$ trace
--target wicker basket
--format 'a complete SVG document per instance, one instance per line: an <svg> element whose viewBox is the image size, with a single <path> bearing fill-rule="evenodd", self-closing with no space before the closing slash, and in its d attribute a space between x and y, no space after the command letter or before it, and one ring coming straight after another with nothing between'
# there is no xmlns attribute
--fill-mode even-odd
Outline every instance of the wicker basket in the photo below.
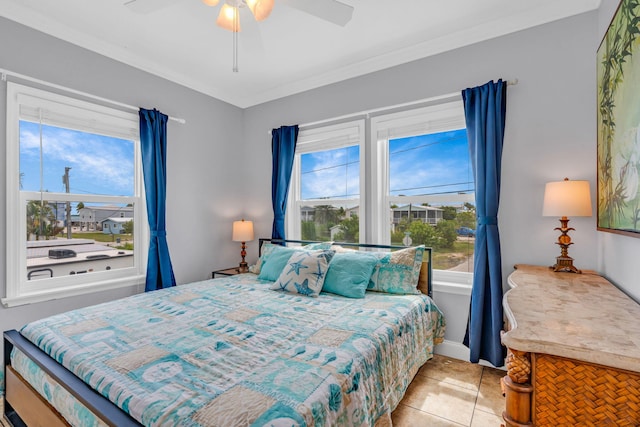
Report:
<svg viewBox="0 0 640 427"><path fill-rule="evenodd" d="M533 409L534 425L538 427L549 426L640 426L640 374L573 360L542 354L535 354L533 358L534 399L535 405Z"/></svg>

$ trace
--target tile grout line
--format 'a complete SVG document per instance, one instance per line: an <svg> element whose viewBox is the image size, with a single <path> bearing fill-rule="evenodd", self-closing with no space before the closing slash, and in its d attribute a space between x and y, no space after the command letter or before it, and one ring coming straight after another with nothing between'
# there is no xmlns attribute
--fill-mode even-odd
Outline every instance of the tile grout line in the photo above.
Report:
<svg viewBox="0 0 640 427"><path fill-rule="evenodd" d="M405 406L412 409L446 421L458 425L462 426L469 427L473 424L474 419L476 410L481 411L488 414L493 414L493 413L481 410L477 408L478 400L483 377L485 373L485 367L481 365L481 369L479 381L475 390L475 396L471 418L468 425L466 425L442 416L437 414L432 413L415 407L408 404L400 403ZM462 389L471 390L457 384L438 378L423 374L418 373L415 376L419 375L423 377L431 380L440 382L444 382L454 387L458 387Z"/></svg>
<svg viewBox="0 0 640 427"><path fill-rule="evenodd" d="M480 376L480 380L478 386L477 392L475 398L473 410L469 426L469 427L474 424L473 423L476 413L479 395L480 393L482 382L485 372L485 367L482 367L481 373Z"/></svg>

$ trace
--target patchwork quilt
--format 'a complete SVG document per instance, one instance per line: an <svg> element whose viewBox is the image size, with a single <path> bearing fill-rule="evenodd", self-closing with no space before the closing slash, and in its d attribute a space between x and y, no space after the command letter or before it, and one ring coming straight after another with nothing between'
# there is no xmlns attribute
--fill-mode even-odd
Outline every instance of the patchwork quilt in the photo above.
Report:
<svg viewBox="0 0 640 427"><path fill-rule="evenodd" d="M27 324L20 333L143 425L157 426L372 426L381 417L394 409L420 366L433 355L433 345L444 338L444 318L431 299L424 295L393 295L368 292L362 300L323 293L315 298L269 290L272 282L258 280L254 274L243 274L155 291L65 313ZM34 372L26 372L27 380L35 382Z"/></svg>

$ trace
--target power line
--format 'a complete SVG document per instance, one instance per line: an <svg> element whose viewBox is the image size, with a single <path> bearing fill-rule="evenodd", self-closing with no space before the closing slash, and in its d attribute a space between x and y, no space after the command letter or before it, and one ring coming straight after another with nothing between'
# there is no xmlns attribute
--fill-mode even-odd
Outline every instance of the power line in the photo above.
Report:
<svg viewBox="0 0 640 427"><path fill-rule="evenodd" d="M450 138L441 140L428 143L429 144L424 144L417 146L404 149L397 150L389 153L391 155L401 153L418 149L435 145L446 142L448 142L462 138L460 137L452 137Z"/></svg>
<svg viewBox="0 0 640 427"><path fill-rule="evenodd" d="M414 187L410 188L396 189L390 189L390 193L393 192L408 191L425 189L429 189L441 187L449 187L459 185L466 185L473 184L472 180L466 182L452 183L427 186ZM446 194L457 193L463 191L473 191L473 188L468 188L470 189L456 190L439 193L429 193L432 194Z"/></svg>
<svg viewBox="0 0 640 427"><path fill-rule="evenodd" d="M301 174L307 174L320 171L338 168L340 168L344 166L347 166L360 163L358 159L357 161L354 161L340 164L332 166L329 166L321 168L313 169L305 172L301 172Z"/></svg>
<svg viewBox="0 0 640 427"><path fill-rule="evenodd" d="M313 197L302 199L300 199L304 201L307 200L327 199L328 201L339 202L342 200L353 197L360 197L359 193L353 193L349 194L345 193L346 194L334 195L327 196L323 196L320 198L313 198ZM330 199L334 199L335 200L330 200ZM338 199L341 198L343 199Z"/></svg>
<svg viewBox="0 0 640 427"><path fill-rule="evenodd" d="M398 154L423 148L460 139L462 137L450 137L450 138L434 141L429 143L407 148L389 152L390 155ZM330 166L309 170L310 171L300 172L303 174L307 174L320 171L338 168L359 163L359 160L353 161Z"/></svg>
<svg viewBox="0 0 640 427"><path fill-rule="evenodd" d="M135 197L131 195L115 194L104 194L94 191L84 190L82 189L72 188L70 193L77 194L99 195L109 197L113 196L118 197Z"/></svg>

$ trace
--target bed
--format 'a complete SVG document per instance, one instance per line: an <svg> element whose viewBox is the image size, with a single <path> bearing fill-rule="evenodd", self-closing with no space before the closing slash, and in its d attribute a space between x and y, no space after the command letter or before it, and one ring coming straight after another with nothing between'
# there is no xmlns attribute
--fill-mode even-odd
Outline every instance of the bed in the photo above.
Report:
<svg viewBox="0 0 640 427"><path fill-rule="evenodd" d="M6 390L5 417L15 425L68 425L95 426L109 425L252 426L368 426L390 424L390 416L420 367L433 355L433 347L444 338L445 323L442 314L430 297L431 249L402 248L377 245L340 244L326 247L327 243L290 241L268 244L269 254L262 250L266 239L260 239L262 271L197 282L67 312L25 325L20 331L5 331L4 344ZM342 282L358 268L360 258L378 257L373 269L362 271L368 282L361 297L330 288L330 277L339 276ZM395 293L394 288L401 279L420 281L423 292ZM294 251L282 272L275 259L286 251ZM302 277L320 277L326 281L313 296L313 284ZM366 253L349 254L348 246L362 246ZM280 244L302 244L306 246L284 249ZM283 280L291 275L300 274L300 280ZM269 267L280 276L268 278ZM349 269L339 271L340 262ZM327 268L320 272L321 260Z"/></svg>

